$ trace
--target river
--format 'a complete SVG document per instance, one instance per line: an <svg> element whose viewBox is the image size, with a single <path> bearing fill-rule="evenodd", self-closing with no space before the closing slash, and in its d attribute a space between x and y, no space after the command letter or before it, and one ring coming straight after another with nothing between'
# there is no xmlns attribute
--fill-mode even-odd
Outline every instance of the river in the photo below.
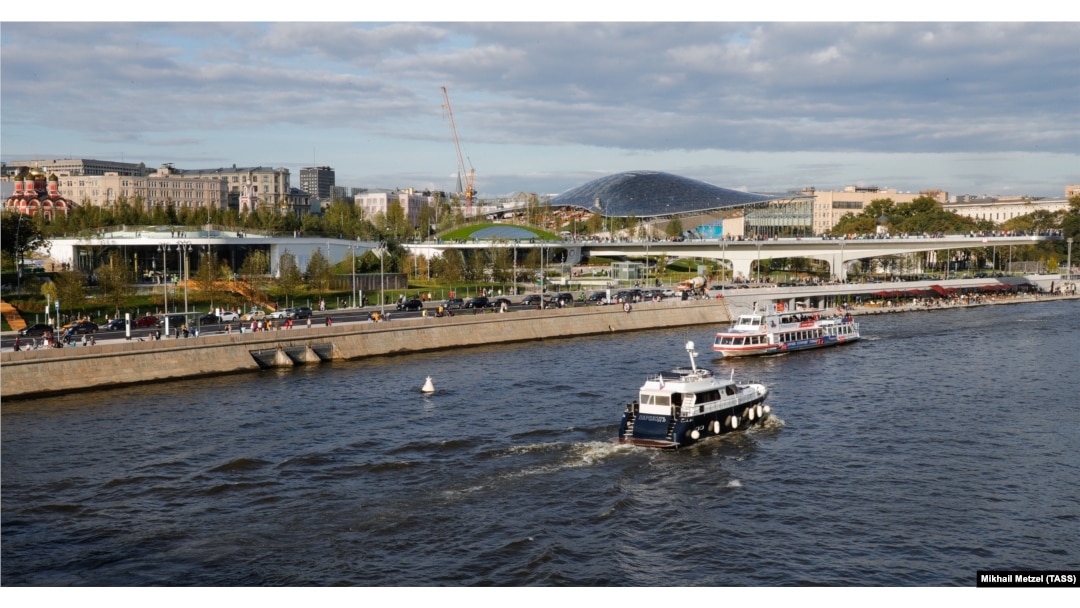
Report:
<svg viewBox="0 0 1080 608"><path fill-rule="evenodd" d="M7 586L326 586L974 586L977 569L1080 569L1079 305L1059 302L861 317L864 341L837 348L760 359L713 360L709 327L535 342L351 361L2 404L2 585ZM683 345L688 338L698 343L699 363L770 386L773 417L762 428L712 439L680 451L657 451L616 443L620 413L649 373L688 363ZM437 391L429 397L419 391L428 375Z"/></svg>

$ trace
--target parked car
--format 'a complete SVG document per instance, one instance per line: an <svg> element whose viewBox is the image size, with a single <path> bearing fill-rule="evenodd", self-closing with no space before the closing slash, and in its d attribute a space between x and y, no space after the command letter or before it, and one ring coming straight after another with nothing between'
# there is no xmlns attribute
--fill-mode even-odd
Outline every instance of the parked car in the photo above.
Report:
<svg viewBox="0 0 1080 608"><path fill-rule="evenodd" d="M98 324L88 321L80 321L70 325L65 329L69 330L74 335L95 333L99 328Z"/></svg>
<svg viewBox="0 0 1080 608"><path fill-rule="evenodd" d="M415 311L423 309L423 301L414 298L397 304L397 310L402 311Z"/></svg>
<svg viewBox="0 0 1080 608"><path fill-rule="evenodd" d="M463 304L463 308L468 308L479 309L486 308L489 301L487 297L483 296L478 296L469 299Z"/></svg>
<svg viewBox="0 0 1080 608"><path fill-rule="evenodd" d="M311 317L313 313L311 307L300 307L295 309L295 319L305 319Z"/></svg>
<svg viewBox="0 0 1080 608"><path fill-rule="evenodd" d="M445 309L459 309L464 308L464 301L462 298L458 298L449 298L445 301L443 305Z"/></svg>
<svg viewBox="0 0 1080 608"><path fill-rule="evenodd" d="M233 311L223 311L218 317L221 323L239 321L240 317L239 314Z"/></svg>
<svg viewBox="0 0 1080 608"><path fill-rule="evenodd" d="M55 330L52 325L38 323L38 324L31 325L19 331L19 335L23 337L40 337L46 332L51 333Z"/></svg>
<svg viewBox="0 0 1080 608"><path fill-rule="evenodd" d="M133 320L133 325L138 328L143 328L156 326L158 321L157 317L150 315L144 315L146 316L139 317Z"/></svg>
<svg viewBox="0 0 1080 608"><path fill-rule="evenodd" d="M266 319L290 319L295 317L295 309L291 308L286 308L274 311L266 315Z"/></svg>

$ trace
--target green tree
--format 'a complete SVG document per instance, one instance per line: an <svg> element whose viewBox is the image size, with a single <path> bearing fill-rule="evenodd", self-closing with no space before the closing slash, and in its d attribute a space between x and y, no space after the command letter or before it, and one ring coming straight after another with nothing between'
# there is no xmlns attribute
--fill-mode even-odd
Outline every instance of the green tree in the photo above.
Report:
<svg viewBox="0 0 1080 608"><path fill-rule="evenodd" d="M668 223L665 230L665 234L670 237L675 237L681 235L684 231L681 219L677 217L673 217Z"/></svg>
<svg viewBox="0 0 1080 608"><path fill-rule="evenodd" d="M49 242L43 231L40 223L20 213L5 211L0 216L0 249L4 257L3 267L12 270L17 269L19 264L25 260L26 254L45 247Z"/></svg>
<svg viewBox="0 0 1080 608"><path fill-rule="evenodd" d="M87 283L86 276L80 271L67 271L54 274L53 279L56 291L55 296L61 303L61 314L65 309L82 308L86 302L86 289Z"/></svg>
<svg viewBox="0 0 1080 608"><path fill-rule="evenodd" d="M304 279L296 261L296 257L286 249L279 258L277 286L277 292L284 297L287 305L289 297L294 297L303 284Z"/></svg>
<svg viewBox="0 0 1080 608"><path fill-rule="evenodd" d="M315 249L312 254L306 268L305 277L309 285L321 295L329 291L331 274L331 268L327 258L323 255L319 249Z"/></svg>
<svg viewBox="0 0 1080 608"><path fill-rule="evenodd" d="M98 283L102 290L102 300L113 308L115 316L119 316L121 310L135 294L135 290L133 272L125 257L116 251L109 253L108 259L95 270Z"/></svg>

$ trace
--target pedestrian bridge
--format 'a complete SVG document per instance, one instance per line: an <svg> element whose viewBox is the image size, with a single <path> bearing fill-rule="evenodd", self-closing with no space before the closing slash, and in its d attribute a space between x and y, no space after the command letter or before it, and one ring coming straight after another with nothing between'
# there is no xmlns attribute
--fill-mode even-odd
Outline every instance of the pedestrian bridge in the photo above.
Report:
<svg viewBox="0 0 1080 608"><path fill-rule="evenodd" d="M856 238L813 237L807 238L779 238L759 240L620 241L498 242L482 241L459 243L423 243L405 245L410 251L430 257L451 249L488 249L495 247L566 249L568 264L578 264L591 256L614 258L666 256L671 257L694 257L729 261L735 276L750 277L754 261L776 258L806 257L828 263L837 279L846 279L845 264L854 260L919 252L1026 245L1044 241L1060 240L1060 236L1038 235L1014 236L986 236L946 235L942 236L899 236Z"/></svg>

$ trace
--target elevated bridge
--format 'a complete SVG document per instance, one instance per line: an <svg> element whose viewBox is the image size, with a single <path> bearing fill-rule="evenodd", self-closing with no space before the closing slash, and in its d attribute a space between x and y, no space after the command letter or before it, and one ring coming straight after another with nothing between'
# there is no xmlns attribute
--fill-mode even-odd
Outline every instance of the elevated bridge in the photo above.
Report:
<svg viewBox="0 0 1080 608"><path fill-rule="evenodd" d="M984 236L946 235L934 237L915 236L876 238L783 238L757 240L622 241L599 242L589 241L540 241L441 243L426 243L405 245L410 251L430 257L451 249L488 249L497 247L563 249L567 251L567 264L577 264L591 256L615 258L656 256L693 257L729 261L736 276L751 277L752 262L777 258L803 257L824 261L838 279L846 279L845 263L855 260L911 253L989 247L1004 247L1031 244L1044 241L1060 240L1059 236L1037 235L1015 236Z"/></svg>

